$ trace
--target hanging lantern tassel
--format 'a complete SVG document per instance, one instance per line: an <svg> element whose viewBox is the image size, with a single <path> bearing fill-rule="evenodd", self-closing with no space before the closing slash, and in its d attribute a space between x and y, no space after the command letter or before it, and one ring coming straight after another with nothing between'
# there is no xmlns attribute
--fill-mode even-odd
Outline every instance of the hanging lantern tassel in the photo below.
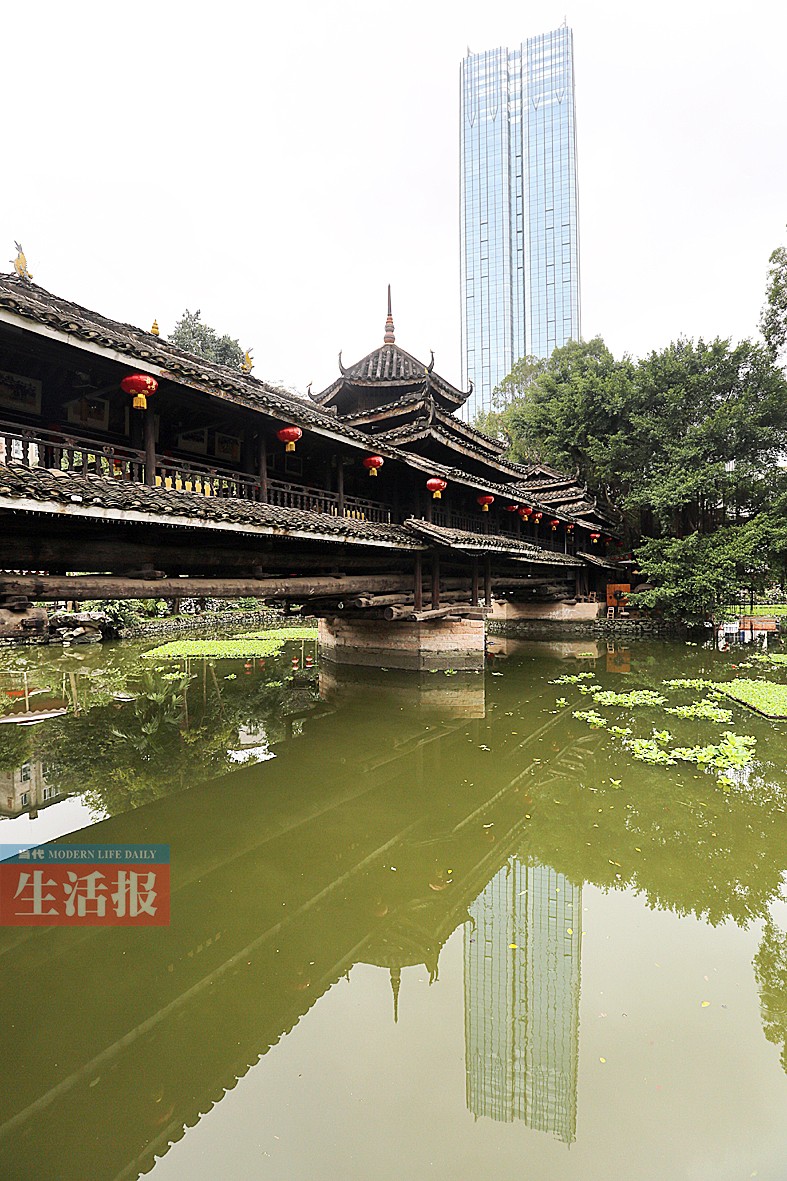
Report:
<svg viewBox="0 0 787 1181"><path fill-rule="evenodd" d="M278 439L286 444L285 449L286 452L294 452L296 448L296 442L301 439L303 433L300 427L294 426L288 426L281 429L277 432Z"/></svg>
<svg viewBox="0 0 787 1181"><path fill-rule="evenodd" d="M489 506L494 503L495 498L491 495L482 495L477 498L477 503L480 505L483 512L489 512Z"/></svg>
<svg viewBox="0 0 787 1181"><path fill-rule="evenodd" d="M133 408L143 410L147 409L147 397L155 394L158 388L158 382L151 375L136 373L129 375L122 379L120 386L125 394L133 395Z"/></svg>
<svg viewBox="0 0 787 1181"><path fill-rule="evenodd" d="M594 532L590 534L592 544L597 544L600 538L600 533Z"/></svg>
<svg viewBox="0 0 787 1181"><path fill-rule="evenodd" d="M368 470L370 477L377 477L378 471L384 464L384 458L378 455L367 456L362 462L364 467Z"/></svg>
<svg viewBox="0 0 787 1181"><path fill-rule="evenodd" d="M431 478L426 483L426 487L432 494L435 500L441 499L442 492L447 488L447 481L439 478Z"/></svg>

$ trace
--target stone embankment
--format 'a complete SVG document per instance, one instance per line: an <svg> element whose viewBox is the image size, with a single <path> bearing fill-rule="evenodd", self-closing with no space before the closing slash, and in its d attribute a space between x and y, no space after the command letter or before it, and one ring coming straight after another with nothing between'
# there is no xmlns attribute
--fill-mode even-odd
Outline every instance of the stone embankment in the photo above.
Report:
<svg viewBox="0 0 787 1181"><path fill-rule="evenodd" d="M544 639L561 636L608 636L616 638L641 638L682 636L687 630L684 625L653 619L613 619L599 618L591 620L546 620L542 619L492 620L487 621L487 631L492 634Z"/></svg>

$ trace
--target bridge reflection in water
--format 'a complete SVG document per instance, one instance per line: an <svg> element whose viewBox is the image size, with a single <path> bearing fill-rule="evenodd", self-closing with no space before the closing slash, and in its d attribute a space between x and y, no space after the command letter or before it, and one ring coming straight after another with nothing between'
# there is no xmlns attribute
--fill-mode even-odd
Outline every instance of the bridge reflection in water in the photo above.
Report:
<svg viewBox="0 0 787 1181"><path fill-rule="evenodd" d="M322 711L305 720L300 737L274 746L276 757L100 822L66 840L115 843L169 841L172 847L172 926L168 929L3 929L0 938L6 1012L17 1016L4 1023L0 1109L0 1176L10 1178L135 1177L202 1116L357 962L388 968L395 991L404 965L423 962L434 978L441 949L450 934L470 918L477 937L538 939L554 895L531 889L523 901L509 883L539 882L545 870L519 862L527 797L522 781L530 738L502 754L491 778L484 745L483 677L424 679L424 717L408 716L408 726L391 709L397 686L378 701L362 680L324 681ZM466 956L469 1078L487 1069L478 1059L480 1025L494 1030L496 1060L516 1081L532 1067L541 1079L554 1014L545 1006L532 1043L534 980L576 1008L579 982L544 984L554 970L545 944L509 989L513 952L485 963L480 985L472 952ZM567 1140L574 1116L558 1120L532 1122ZM513 1022L526 1027L523 1040L501 1042L499 1030ZM488 1109L469 1083L468 1098L476 1114L498 1114ZM452 772L459 758L468 776L459 797ZM539 1102L537 1082L530 1087L528 1111ZM358 694L365 704L359 724Z"/></svg>

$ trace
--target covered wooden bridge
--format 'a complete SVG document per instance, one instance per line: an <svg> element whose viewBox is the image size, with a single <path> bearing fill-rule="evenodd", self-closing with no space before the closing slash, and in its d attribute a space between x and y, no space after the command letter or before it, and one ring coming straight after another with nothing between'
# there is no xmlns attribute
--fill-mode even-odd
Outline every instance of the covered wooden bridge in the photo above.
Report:
<svg viewBox="0 0 787 1181"><path fill-rule="evenodd" d="M391 664L452 663L468 642L475 662L485 614L494 601L575 604L601 590L616 567L615 522L571 478L539 465L523 466L506 459L504 446L456 417L468 395L396 344L390 305L382 345L348 368L339 360L340 375L325 391L309 399L187 353L157 335L86 310L15 274L0 277L0 624L24 626L28 602L78 599L248 595L296 606L324 619L323 640L329 655L372 663L388 650Z"/></svg>

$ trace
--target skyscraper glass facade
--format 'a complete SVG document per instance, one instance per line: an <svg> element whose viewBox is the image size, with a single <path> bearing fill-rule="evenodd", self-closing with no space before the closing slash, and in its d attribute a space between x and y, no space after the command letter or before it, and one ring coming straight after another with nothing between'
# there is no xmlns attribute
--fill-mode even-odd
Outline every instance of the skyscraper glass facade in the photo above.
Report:
<svg viewBox="0 0 787 1181"><path fill-rule="evenodd" d="M535 1130L550 1133L568 1145L576 1136L582 905L581 889L547 865L531 865L514 856L488 884L469 909L471 923L465 927L464 948L465 1036L467 1106L474 1116L507 1122L519 1119Z"/></svg>
<svg viewBox="0 0 787 1181"><path fill-rule="evenodd" d="M468 55L461 64L460 213L463 383L474 382L474 395L466 405L468 415L490 408L493 390L522 355L549 356L554 348L580 336L580 290L573 45L572 30L565 27L529 39L513 50L502 48Z"/></svg>

